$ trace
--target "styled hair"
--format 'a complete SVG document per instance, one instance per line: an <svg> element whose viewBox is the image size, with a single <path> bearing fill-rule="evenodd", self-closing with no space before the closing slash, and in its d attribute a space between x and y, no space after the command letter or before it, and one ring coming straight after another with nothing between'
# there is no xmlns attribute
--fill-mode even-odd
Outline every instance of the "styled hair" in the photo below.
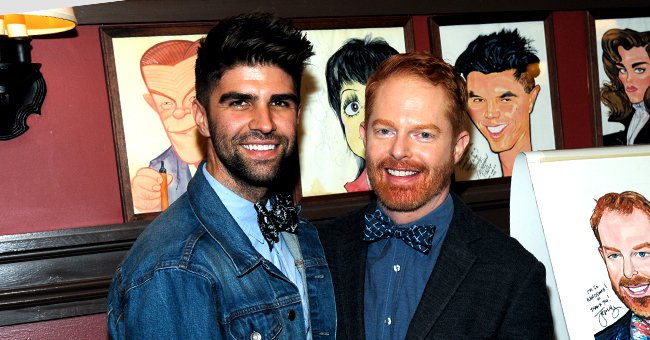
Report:
<svg viewBox="0 0 650 340"><path fill-rule="evenodd" d="M302 73L307 61L313 54L313 48L302 32L295 28L289 20L279 18L267 13L256 13L252 14L244 14L228 18L221 21L213 28L201 42L198 52L195 70L197 99L207 110L209 106L209 96L218 83L225 72L239 65L253 66L258 65L277 66L292 77L295 91L299 98Z"/></svg>
<svg viewBox="0 0 650 340"><path fill-rule="evenodd" d="M382 63L376 71L370 77L366 86L366 112L365 121L367 125L374 108L377 89L389 78L395 76L410 76L420 78L435 86L441 86L448 97L445 113L451 124L454 136L467 128L469 114L467 105L468 97L465 81L454 69L451 65L427 52L412 52L394 55Z"/></svg>
<svg viewBox="0 0 650 340"><path fill-rule="evenodd" d="M143 71L144 66L154 65L173 66L187 59L196 57L200 40L199 40L193 42L188 40L170 40L155 44L144 52L140 60L140 69L142 74L142 78L146 81Z"/></svg>
<svg viewBox="0 0 650 340"><path fill-rule="evenodd" d="M601 244L598 228L602 217L605 212L618 212L619 214L628 215L632 213L635 208L645 213L648 218L650 218L650 202L643 196L633 191L625 191L621 193L608 193L599 198L597 201L590 220L591 227L597 240Z"/></svg>
<svg viewBox="0 0 650 340"><path fill-rule="evenodd" d="M480 35L470 43L457 59L455 65L456 69L466 80L470 72L477 71L485 74L496 73L515 69L514 77L522 86L527 93L530 93L535 86L535 79L540 73L539 65L540 59L535 55L536 51L531 45L531 40L525 38L520 35L517 29L512 30L502 29L501 31L492 33L488 35Z"/></svg>
<svg viewBox="0 0 650 340"><path fill-rule="evenodd" d="M650 55L650 31L644 32L639 32L629 29L610 29L602 36L601 43L603 52L602 57L603 67L606 74L610 81L604 84L601 88L601 100L606 107L610 110L609 114L610 120L619 121L625 118L634 112L634 108L625 91L624 86L618 77L619 69L616 65L623 61L618 51L618 46L622 47L626 50L636 47L644 47L649 57ZM645 105L646 109L650 108L650 87L645 91L643 102Z"/></svg>
<svg viewBox="0 0 650 340"><path fill-rule="evenodd" d="M352 38L343 45L328 59L326 69L326 79L329 103L338 118L342 128L345 132L341 116L341 100L340 93L344 83L348 83L357 82L365 85L369 77L381 63L389 57L399 52L392 47L384 40L380 38L371 39L371 36L366 36L365 39Z"/></svg>

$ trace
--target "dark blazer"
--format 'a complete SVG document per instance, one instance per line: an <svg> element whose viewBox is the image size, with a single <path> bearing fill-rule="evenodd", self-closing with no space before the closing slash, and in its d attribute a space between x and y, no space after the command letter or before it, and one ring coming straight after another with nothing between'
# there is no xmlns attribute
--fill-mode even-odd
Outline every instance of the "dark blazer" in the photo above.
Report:
<svg viewBox="0 0 650 340"><path fill-rule="evenodd" d="M631 323L632 311L628 311L624 316L619 319L613 324L595 334L594 336L595 340L626 340L630 339L630 327Z"/></svg>
<svg viewBox="0 0 650 340"><path fill-rule="evenodd" d="M524 339L552 339L553 330L550 303L545 282L545 267L517 242L475 214L453 193L454 214L437 262L431 274L408 330L406 339L475 339L479 338ZM374 210L375 202L368 206L320 226L319 233L333 277L337 310L337 339L364 339L364 281L368 243L362 241L365 209Z"/></svg>
<svg viewBox="0 0 650 340"><path fill-rule="evenodd" d="M633 112L625 118L620 120L609 119L609 121L622 123L624 126L624 130L609 134L603 136L603 146L623 145L627 145L627 134L634 112ZM634 141L634 145L641 144L650 144L650 123L646 123L639 132L637 136Z"/></svg>

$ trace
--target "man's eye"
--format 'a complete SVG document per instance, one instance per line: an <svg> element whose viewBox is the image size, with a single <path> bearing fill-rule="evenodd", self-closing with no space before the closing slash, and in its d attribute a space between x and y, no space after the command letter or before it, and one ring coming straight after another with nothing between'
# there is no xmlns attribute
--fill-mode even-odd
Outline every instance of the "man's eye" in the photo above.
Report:
<svg viewBox="0 0 650 340"><path fill-rule="evenodd" d="M483 98L475 97L477 98L473 98L469 99L472 100L470 101L476 103L480 103L484 101Z"/></svg>
<svg viewBox="0 0 650 340"><path fill-rule="evenodd" d="M344 111L346 115L350 116L354 116L358 114L360 111L360 105L358 102L354 101L352 102L351 102L344 107Z"/></svg>
<svg viewBox="0 0 650 340"><path fill-rule="evenodd" d="M636 254L640 257L644 258L648 256L648 253L646 252L639 252Z"/></svg>
<svg viewBox="0 0 650 340"><path fill-rule="evenodd" d="M429 139L433 137L434 136L430 133L426 132L421 132L423 133L420 133L421 138L425 139Z"/></svg>
<svg viewBox="0 0 650 340"><path fill-rule="evenodd" d="M378 132L379 135L386 135L390 133L390 130L385 128L381 128L383 129L379 129Z"/></svg>
<svg viewBox="0 0 650 340"><path fill-rule="evenodd" d="M163 110L169 110L173 109L174 103L170 101L165 101L160 104L160 108Z"/></svg>
<svg viewBox="0 0 650 340"><path fill-rule="evenodd" d="M229 102L229 104L228 105L232 107L242 107L246 105L248 103L244 100L236 100Z"/></svg>
<svg viewBox="0 0 650 340"><path fill-rule="evenodd" d="M274 101L270 103L273 106L286 107L290 106L288 105L290 104L285 101Z"/></svg>
<svg viewBox="0 0 650 340"><path fill-rule="evenodd" d="M610 259L617 259L621 257L621 255L617 253L614 253L607 256Z"/></svg>

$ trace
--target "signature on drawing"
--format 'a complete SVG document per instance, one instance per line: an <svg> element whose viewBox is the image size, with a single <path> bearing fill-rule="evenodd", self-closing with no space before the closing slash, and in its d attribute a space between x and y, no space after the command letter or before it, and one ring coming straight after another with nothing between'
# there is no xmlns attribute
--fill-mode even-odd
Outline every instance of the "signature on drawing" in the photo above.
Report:
<svg viewBox="0 0 650 340"><path fill-rule="evenodd" d="M478 180L479 179L495 178L498 174L497 169L497 165L493 164L489 162L489 155L486 153L481 154L477 149L472 147L473 146L472 142L468 147L469 151L461 161L460 161L458 166L465 172L470 172L475 171Z"/></svg>
<svg viewBox="0 0 650 340"><path fill-rule="evenodd" d="M619 310L622 308L611 304L608 287L606 283L601 285L596 284L587 289L587 301L590 305L590 310L603 328L604 327L608 326L610 321L616 320L620 315L621 311Z"/></svg>

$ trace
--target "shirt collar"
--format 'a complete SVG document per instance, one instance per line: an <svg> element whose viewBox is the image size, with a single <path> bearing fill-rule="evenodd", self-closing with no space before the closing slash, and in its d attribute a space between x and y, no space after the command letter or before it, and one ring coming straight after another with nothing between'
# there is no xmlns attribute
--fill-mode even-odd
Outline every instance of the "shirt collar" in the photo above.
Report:
<svg viewBox="0 0 650 340"><path fill-rule="evenodd" d="M257 214L254 207L254 203L245 199L223 185L212 176L207 170L207 169L204 163L202 167L202 172L211 187L219 197L223 204L234 219L239 225L243 232L253 240L261 244L265 244L266 242L259 228L259 225L257 219ZM267 207L268 209L269 202L267 202Z"/></svg>

